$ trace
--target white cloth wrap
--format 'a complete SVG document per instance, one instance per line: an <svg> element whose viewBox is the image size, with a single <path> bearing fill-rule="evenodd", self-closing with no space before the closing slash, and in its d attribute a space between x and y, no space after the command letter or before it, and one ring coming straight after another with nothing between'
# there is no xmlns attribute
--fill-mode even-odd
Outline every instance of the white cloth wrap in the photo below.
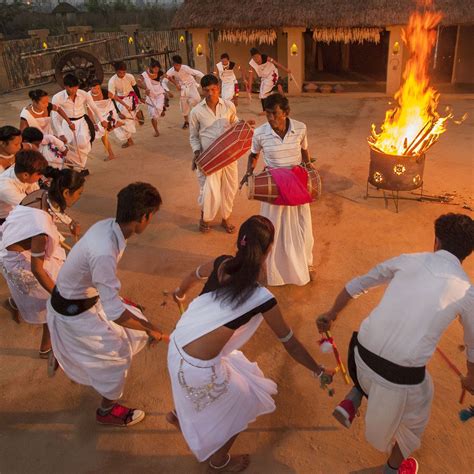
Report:
<svg viewBox="0 0 474 474"><path fill-rule="evenodd" d="M50 294L42 287L31 271L31 251L18 252L5 250L8 246L41 234L47 234L47 241L43 267L54 282L66 257L64 250L60 246L61 237L50 215L43 210L18 205L9 215L2 227L3 232L0 255L0 263L2 271L14 300L23 319L27 322L33 324L41 324L46 323L46 302Z"/></svg>
<svg viewBox="0 0 474 474"><path fill-rule="evenodd" d="M197 359L188 355L183 348L191 342L220 327L274 297L266 288L258 287L252 296L235 310L214 299L214 293L207 293L195 298L181 318L172 334L168 352L168 368L171 379L174 402L181 429L187 443L199 461L205 461L233 436L241 432L260 415L273 412L275 405L272 395L277 394L277 385L265 377L256 363L252 363L238 349L246 343L258 328L263 319L262 315L256 315L247 323L236 330L217 357L206 361ZM191 401L185 388L180 384L179 375L180 369L188 386L201 387L210 384L213 368L216 375L215 384L224 384L227 389L214 400L198 410L196 404Z"/></svg>
<svg viewBox="0 0 474 474"><path fill-rule="evenodd" d="M122 396L126 378L133 356L146 346L148 338L146 332L125 328L108 320L100 301L90 309L76 316L64 316L54 310L48 299L47 308L47 321L51 336L52 347L59 364L69 378L80 384L91 386L101 395L110 400L117 400ZM125 308L141 319L146 319L139 309L126 304Z"/></svg>

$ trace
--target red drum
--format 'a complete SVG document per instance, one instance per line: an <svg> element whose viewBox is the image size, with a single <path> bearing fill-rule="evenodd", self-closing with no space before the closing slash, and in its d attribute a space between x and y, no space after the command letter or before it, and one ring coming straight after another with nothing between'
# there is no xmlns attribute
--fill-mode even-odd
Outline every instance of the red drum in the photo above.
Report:
<svg viewBox="0 0 474 474"><path fill-rule="evenodd" d="M238 159L250 149L253 135L253 128L246 122L240 121L233 126L212 143L196 160L196 164L201 171L206 175L210 175L227 166Z"/></svg>
<svg viewBox="0 0 474 474"><path fill-rule="evenodd" d="M258 174L250 176L248 180L248 199L257 200L273 204L279 196L278 189L269 171L265 170ZM307 191L311 196L313 202L320 197L322 188L320 175L317 170L311 169L308 172Z"/></svg>

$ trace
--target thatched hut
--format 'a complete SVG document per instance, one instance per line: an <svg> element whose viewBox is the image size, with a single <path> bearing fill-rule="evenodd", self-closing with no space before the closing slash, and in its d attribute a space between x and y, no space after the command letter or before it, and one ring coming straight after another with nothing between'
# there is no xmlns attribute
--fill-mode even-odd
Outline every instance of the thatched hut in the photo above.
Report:
<svg viewBox="0 0 474 474"><path fill-rule="evenodd" d="M296 94L302 91L294 85L313 82L334 83L347 81L384 82L388 93L392 93L399 88L406 53L401 38L401 32L416 4L414 0L366 0L362 1L350 0L185 0L178 10L173 21L173 28L185 30L191 34L194 59L198 68L210 70L222 52L226 51L240 64L247 64L249 47L256 46L290 68L297 81L289 83L290 92ZM444 16L438 32L438 41L432 71L437 82L473 83L474 54L469 47L474 38L474 2L463 0L434 0L432 8L442 11Z"/></svg>

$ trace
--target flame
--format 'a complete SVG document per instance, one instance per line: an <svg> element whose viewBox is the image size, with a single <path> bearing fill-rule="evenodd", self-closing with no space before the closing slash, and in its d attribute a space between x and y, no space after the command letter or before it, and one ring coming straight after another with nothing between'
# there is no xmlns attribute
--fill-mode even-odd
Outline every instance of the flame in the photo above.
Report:
<svg viewBox="0 0 474 474"><path fill-rule="evenodd" d="M368 140L370 146L384 153L394 155L415 155L423 153L438 140L439 136L446 130L446 120L453 117L452 113L448 111L446 116L442 117L436 111L439 99L439 94L430 84L428 69L431 53L436 41L437 34L435 29L442 19L442 13L431 11L415 11L410 17L408 25L402 34L402 39L410 54L403 73L403 84L395 95L396 107L386 112L385 120L381 127L381 132L377 133L375 125L372 123L372 133Z"/></svg>

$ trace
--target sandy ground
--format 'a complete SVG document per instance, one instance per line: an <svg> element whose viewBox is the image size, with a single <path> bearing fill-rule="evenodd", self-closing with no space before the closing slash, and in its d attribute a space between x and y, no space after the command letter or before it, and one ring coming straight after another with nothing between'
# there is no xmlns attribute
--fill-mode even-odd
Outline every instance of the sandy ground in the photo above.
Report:
<svg viewBox="0 0 474 474"><path fill-rule="evenodd" d="M471 117L460 127L450 124L448 131L428 155L425 172L425 191L431 194L457 193L452 205L402 201L398 215L391 204L385 210L383 200L364 200L369 157L366 139L372 121L381 122L388 100L380 94L341 94L291 99L292 116L308 125L310 149L323 178L324 197L312 207L315 240L314 256L318 271L317 280L303 288L290 286L274 290L290 325L319 361L332 366L332 356L318 353L314 317L326 309L345 282L378 262L404 252L430 251L433 241L432 221L439 215L449 211L470 213L461 206L472 206L474 197L473 152L474 106L473 96L443 96L443 105L450 103L459 115L467 111ZM36 357L41 329L24 323L16 326L1 308L2 328L0 335L0 473L88 473L109 472L202 473L207 469L195 461L180 434L166 423L164 415L173 406L166 366L166 345L142 351L132 363L123 401L147 411L146 421L130 429L98 427L93 416L100 397L90 388L72 383L60 370L54 379L47 379L45 362ZM191 156L187 132L182 130L176 98L161 125L161 137L153 138L149 120L136 134L136 146L124 151L117 149L119 160L104 163L101 143L95 143L89 165L92 172L82 199L71 212L82 224L84 230L97 220L114 215L116 192L132 180L146 180L157 186L164 199L164 206L145 234L131 239L119 267L124 294L146 305L148 317L170 333L179 315L176 306L162 294L173 289L188 270L216 256L234 251L234 239L218 227L208 235L198 234L197 182L190 168ZM339 426L329 413L347 389L339 376L335 384L336 397L331 400L309 373L292 361L264 324L244 349L249 359L257 361L267 376L278 382L277 412L258 419L236 442L235 450L253 455L249 473L379 473L386 456L365 443L363 418L357 419L350 431ZM460 386L455 376L435 354L429 366L436 388L431 420L417 455L423 472L450 473L474 472L473 438L474 421L463 424L458 420ZM333 333L345 357L350 335L381 297L382 290L376 290L356 301L341 317ZM16 124L27 91L0 97L0 124ZM462 343L462 327L455 321L439 344L460 368L464 368L464 356L457 347ZM234 219L237 224L260 209L256 201L248 201L244 191L236 197ZM239 115L258 120L259 101L242 98ZM474 256L464 265L468 273L474 277ZM1 280L0 298L7 297L6 284Z"/></svg>

